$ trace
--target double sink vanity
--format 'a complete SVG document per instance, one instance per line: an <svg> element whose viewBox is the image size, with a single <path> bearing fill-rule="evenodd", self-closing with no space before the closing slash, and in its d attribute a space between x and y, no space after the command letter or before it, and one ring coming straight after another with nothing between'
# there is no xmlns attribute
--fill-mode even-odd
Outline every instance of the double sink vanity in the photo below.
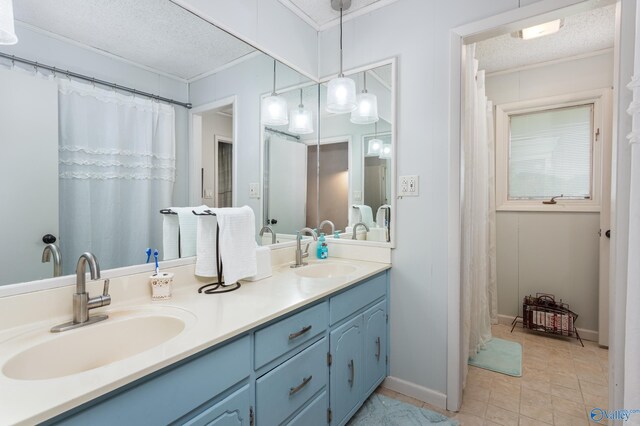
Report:
<svg viewBox="0 0 640 426"><path fill-rule="evenodd" d="M111 279L112 305L95 311L110 316L107 320L59 333L50 333L51 327L70 318L73 288L63 287L0 299L0 306L13 316L8 328L0 330L0 424L131 424L302 425L345 424L388 374L388 264L333 258L293 269L289 263L274 266L273 276L260 281L243 283L237 292L214 295L198 294L197 289L201 283L193 274L194 264L172 268L176 276L172 299L151 302L147 273ZM91 293L102 292L102 281L93 281L86 284ZM285 248L288 260L293 250Z"/></svg>

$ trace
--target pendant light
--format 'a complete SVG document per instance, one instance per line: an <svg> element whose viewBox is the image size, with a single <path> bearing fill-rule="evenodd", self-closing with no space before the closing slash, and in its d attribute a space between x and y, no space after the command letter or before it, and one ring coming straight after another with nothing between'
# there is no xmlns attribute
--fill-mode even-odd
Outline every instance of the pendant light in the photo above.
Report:
<svg viewBox="0 0 640 426"><path fill-rule="evenodd" d="M368 93L366 86L367 73L366 70L363 74L363 90L357 97L357 107L351 114L350 121L355 124L370 124L378 121L379 120L377 104L377 95Z"/></svg>
<svg viewBox="0 0 640 426"><path fill-rule="evenodd" d="M351 0L332 0L331 3L334 10L340 10L340 73L338 77L329 81L327 92L327 101L326 110L331 113L342 114L354 111L357 107L355 82L351 79L344 76L343 69L343 10L350 8Z"/></svg>
<svg viewBox="0 0 640 426"><path fill-rule="evenodd" d="M303 103L303 92L300 88L300 103L298 107L290 111L290 119L289 132L299 134L308 134L313 133L313 127L312 114L311 110L305 109Z"/></svg>
<svg viewBox="0 0 640 426"><path fill-rule="evenodd" d="M375 124L375 131L374 138L369 140L368 143L367 155L370 156L380 156L384 144L383 141L377 138L377 121Z"/></svg>
<svg viewBox="0 0 640 426"><path fill-rule="evenodd" d="M263 99L261 109L262 125L272 125L276 126L285 125L289 122L287 114L287 101L281 96L277 95L276 90L276 60L274 60L273 70L273 89L271 95Z"/></svg>
<svg viewBox="0 0 640 426"><path fill-rule="evenodd" d="M0 0L0 45L13 45L17 43L18 39L15 32L13 8L12 0Z"/></svg>

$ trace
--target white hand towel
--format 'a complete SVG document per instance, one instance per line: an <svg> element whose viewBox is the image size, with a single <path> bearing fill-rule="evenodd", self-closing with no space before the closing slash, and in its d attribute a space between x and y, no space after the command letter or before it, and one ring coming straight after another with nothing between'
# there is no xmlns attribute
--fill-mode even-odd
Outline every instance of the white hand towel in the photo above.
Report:
<svg viewBox="0 0 640 426"><path fill-rule="evenodd" d="M173 214L163 214L163 241L162 252L163 260L175 259L179 257L179 251L178 247L179 237L179 225L178 216Z"/></svg>
<svg viewBox="0 0 640 426"><path fill-rule="evenodd" d="M386 227L385 218L385 213L387 208L391 209L389 205L386 204L379 207L376 214L376 222L378 227L384 228Z"/></svg>
<svg viewBox="0 0 640 426"><path fill-rule="evenodd" d="M256 275L246 278L247 281L258 281L272 276L271 248L267 246L257 247L256 249L257 271Z"/></svg>
<svg viewBox="0 0 640 426"><path fill-rule="evenodd" d="M209 208L208 206L203 205L196 207L188 207L172 208L178 215L179 226L180 228L180 254L182 258L196 256L197 221L197 216L193 214L193 210L200 212Z"/></svg>
<svg viewBox="0 0 640 426"><path fill-rule="evenodd" d="M360 222L365 223L368 227L372 227L374 223L373 220L373 215L371 207L367 205L354 205L352 210L353 210L352 220L356 220L359 218L359 223ZM353 221L352 226L358 222ZM359 215L355 212L359 210Z"/></svg>
<svg viewBox="0 0 640 426"><path fill-rule="evenodd" d="M197 216L197 252L195 274L204 277L213 277L217 276L217 262L216 239L217 220L216 216L209 215Z"/></svg>
<svg viewBox="0 0 640 426"><path fill-rule="evenodd" d="M255 217L252 209L247 206L239 208L224 208L210 209L217 214L218 224L220 228L219 243L220 254L223 265L223 272L226 286L236 283L238 280L256 275L257 271L256 249L257 245L255 239Z"/></svg>

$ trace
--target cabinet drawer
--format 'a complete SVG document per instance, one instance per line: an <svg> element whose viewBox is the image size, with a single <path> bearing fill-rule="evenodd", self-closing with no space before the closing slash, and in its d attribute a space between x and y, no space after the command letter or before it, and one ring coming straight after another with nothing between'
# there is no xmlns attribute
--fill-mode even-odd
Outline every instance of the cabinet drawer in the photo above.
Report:
<svg viewBox="0 0 640 426"><path fill-rule="evenodd" d="M328 399L327 392L323 391L320 395L315 398L312 402L299 413L286 425L290 426L326 426L327 422Z"/></svg>
<svg viewBox="0 0 640 426"><path fill-rule="evenodd" d="M319 304L269 326L255 333L255 368L258 369L282 355L315 337L326 329L327 325L327 302Z"/></svg>
<svg viewBox="0 0 640 426"><path fill-rule="evenodd" d="M257 380L256 385L256 404L257 410L256 414L259 425L265 426L276 425L281 423L302 406L314 395L326 387L328 378L328 367L326 361L328 349L328 341L326 337L321 340L276 368Z"/></svg>
<svg viewBox="0 0 640 426"><path fill-rule="evenodd" d="M359 285L354 288L336 296L330 299L330 324L332 325L345 318L351 315L355 312L382 297L386 294L387 288L387 276L385 272L369 279L364 283Z"/></svg>
<svg viewBox="0 0 640 426"><path fill-rule="evenodd" d="M247 336L163 373L87 408L69 417L60 420L54 419L53 423L69 425L115 425L168 424L187 414L250 375L250 340Z"/></svg>
<svg viewBox="0 0 640 426"><path fill-rule="evenodd" d="M183 426L195 426L234 425L244 425L249 426L251 421L250 404L250 386L247 384L223 400L212 406L193 418L185 422Z"/></svg>

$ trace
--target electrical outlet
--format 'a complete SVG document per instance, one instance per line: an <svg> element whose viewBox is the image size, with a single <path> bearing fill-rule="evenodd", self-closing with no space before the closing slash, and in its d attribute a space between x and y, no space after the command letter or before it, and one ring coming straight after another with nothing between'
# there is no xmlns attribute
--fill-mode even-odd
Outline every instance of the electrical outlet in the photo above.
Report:
<svg viewBox="0 0 640 426"><path fill-rule="evenodd" d="M400 187L398 193L399 196L419 196L419 175L408 175L406 176L399 176L399 183Z"/></svg>
<svg viewBox="0 0 640 426"><path fill-rule="evenodd" d="M260 194L259 183L250 183L249 186L249 198L260 198Z"/></svg>
<svg viewBox="0 0 640 426"><path fill-rule="evenodd" d="M353 192L353 198L354 202L361 202L362 200L362 191L359 191L357 190Z"/></svg>

